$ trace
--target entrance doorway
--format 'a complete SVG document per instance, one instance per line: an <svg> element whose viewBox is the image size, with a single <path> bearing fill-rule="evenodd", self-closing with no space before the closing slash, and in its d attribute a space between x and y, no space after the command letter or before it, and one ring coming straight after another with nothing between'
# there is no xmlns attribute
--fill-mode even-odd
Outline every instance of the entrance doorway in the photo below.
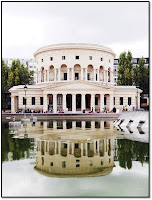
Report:
<svg viewBox="0 0 152 200"><path fill-rule="evenodd" d="M79 73L75 73L75 80L79 80Z"/></svg>
<svg viewBox="0 0 152 200"><path fill-rule="evenodd" d="M67 80L67 73L64 73L64 80Z"/></svg>
<svg viewBox="0 0 152 200"><path fill-rule="evenodd" d="M86 103L86 108L90 109L90 94L86 94L86 99L85 97Z"/></svg>
<svg viewBox="0 0 152 200"><path fill-rule="evenodd" d="M49 97L49 101L48 110L53 110L53 95L50 95Z"/></svg>
<svg viewBox="0 0 152 200"><path fill-rule="evenodd" d="M76 97L76 109L80 110L81 108L81 94L77 94Z"/></svg>
<svg viewBox="0 0 152 200"><path fill-rule="evenodd" d="M66 106L68 109L68 111L72 111L72 95L71 94L67 94L66 97Z"/></svg>

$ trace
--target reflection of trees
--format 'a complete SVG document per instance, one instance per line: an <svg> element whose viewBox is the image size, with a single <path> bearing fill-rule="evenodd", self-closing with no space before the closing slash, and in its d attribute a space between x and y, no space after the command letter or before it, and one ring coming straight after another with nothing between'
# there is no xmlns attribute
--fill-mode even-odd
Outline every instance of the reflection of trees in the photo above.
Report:
<svg viewBox="0 0 152 200"><path fill-rule="evenodd" d="M24 157L24 152L29 150L33 148L33 139L25 138L27 139L12 138L12 135L9 134L9 128L8 123L4 123L3 125L2 123L2 161L4 161L8 160L8 152L12 152L13 154L13 160L18 160ZM29 157L29 155L26 156Z"/></svg>
<svg viewBox="0 0 152 200"><path fill-rule="evenodd" d="M120 167L125 168L131 169L132 167L132 160L136 160L142 163L143 165L143 162L147 161L147 159L149 152L149 144L145 143L123 139L124 140L118 140L117 145L118 143L118 158Z"/></svg>

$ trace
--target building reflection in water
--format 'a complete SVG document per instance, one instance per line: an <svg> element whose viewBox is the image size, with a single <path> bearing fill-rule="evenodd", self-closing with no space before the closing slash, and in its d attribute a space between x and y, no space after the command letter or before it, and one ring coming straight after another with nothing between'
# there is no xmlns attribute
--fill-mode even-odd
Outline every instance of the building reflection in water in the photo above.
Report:
<svg viewBox="0 0 152 200"><path fill-rule="evenodd" d="M100 176L110 174L114 166L114 145L115 137L111 135L107 136L102 136L97 137L100 139L89 139L91 138L86 139L87 137L83 139L75 140L70 139L68 140L54 140L53 136L49 135L42 136L37 142L37 152L36 165L35 169L44 174L50 176L66 177L83 176Z"/></svg>

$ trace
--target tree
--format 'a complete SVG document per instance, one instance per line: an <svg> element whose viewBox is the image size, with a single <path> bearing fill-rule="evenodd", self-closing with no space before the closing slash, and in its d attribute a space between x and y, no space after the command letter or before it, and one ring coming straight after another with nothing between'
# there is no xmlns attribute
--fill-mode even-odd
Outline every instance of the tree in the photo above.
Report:
<svg viewBox="0 0 152 200"><path fill-rule="evenodd" d="M145 66L145 60L143 57L139 59L139 64L137 65L136 66L133 71L133 77L134 85L139 86L140 89L142 89L144 94L148 94L149 92L149 66Z"/></svg>
<svg viewBox="0 0 152 200"><path fill-rule="evenodd" d="M9 68L4 62L3 58L2 60L2 101L5 101L5 93L7 93L9 88L8 89L7 79L8 81Z"/></svg>
<svg viewBox="0 0 152 200"><path fill-rule="evenodd" d="M131 61L132 61L132 55L130 51L129 50L127 55L126 52L121 53L119 57L119 59L118 66L119 64L118 71L118 77L117 84L120 85L132 85L133 81L133 65Z"/></svg>
<svg viewBox="0 0 152 200"><path fill-rule="evenodd" d="M10 69L8 78L8 82L7 82L10 87L18 85L31 84L33 80L34 71L31 71L27 68L29 67L25 67L22 65L21 64L19 60L13 60L12 65Z"/></svg>

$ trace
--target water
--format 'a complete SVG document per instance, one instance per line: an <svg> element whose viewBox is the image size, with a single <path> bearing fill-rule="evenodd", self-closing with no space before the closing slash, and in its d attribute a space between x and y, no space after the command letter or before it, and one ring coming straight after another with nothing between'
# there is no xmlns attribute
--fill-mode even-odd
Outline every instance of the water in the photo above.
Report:
<svg viewBox="0 0 152 200"><path fill-rule="evenodd" d="M113 121L92 121L87 120L82 121L78 120L74 121L70 120L51 120L47 121L31 122L27 124L21 124L21 126L11 126L7 123L2 123L2 196L5 197L65 197L149 197L149 152L148 133L134 130L129 134L123 130L119 130L113 127Z"/></svg>

